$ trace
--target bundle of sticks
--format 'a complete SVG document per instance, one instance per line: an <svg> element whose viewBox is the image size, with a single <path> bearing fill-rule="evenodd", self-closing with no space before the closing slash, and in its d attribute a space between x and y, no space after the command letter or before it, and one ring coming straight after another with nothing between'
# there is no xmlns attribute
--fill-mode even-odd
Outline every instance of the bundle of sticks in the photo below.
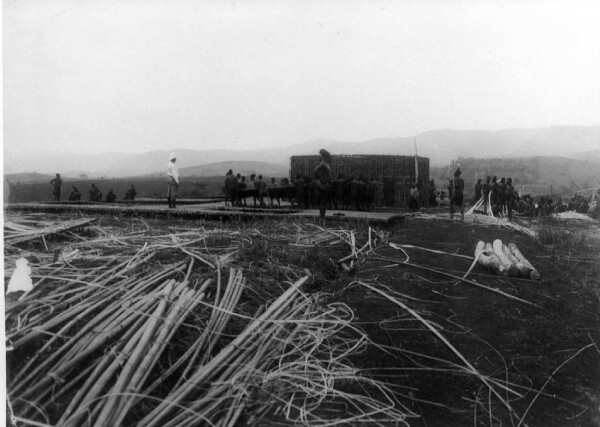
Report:
<svg viewBox="0 0 600 427"><path fill-rule="evenodd" d="M487 198L483 196L469 209L464 213L468 214L481 213L489 216L494 217L494 212L491 201L491 192ZM500 205L498 214L501 218L508 214L508 207L505 205ZM515 214L518 212L514 212Z"/></svg>
<svg viewBox="0 0 600 427"><path fill-rule="evenodd" d="M475 257L480 264L499 275L514 277L522 277L536 280L540 280L540 274L520 251L515 243L504 244L500 239L496 239L493 243L478 242L475 249Z"/></svg>
<svg viewBox="0 0 600 427"><path fill-rule="evenodd" d="M465 213L467 214L482 213L486 214L490 216L494 216L492 212L491 199L491 194L487 199L483 196L468 210Z"/></svg>

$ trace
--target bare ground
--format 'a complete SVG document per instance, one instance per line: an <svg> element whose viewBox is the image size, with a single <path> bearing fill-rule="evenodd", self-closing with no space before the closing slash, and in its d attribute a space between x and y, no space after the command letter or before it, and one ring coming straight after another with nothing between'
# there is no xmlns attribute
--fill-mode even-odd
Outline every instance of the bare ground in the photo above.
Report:
<svg viewBox="0 0 600 427"><path fill-rule="evenodd" d="M310 248L290 248L285 229L293 229L293 223L278 224L274 222L214 224L210 226L260 230L264 238L255 238L240 250L237 263L247 269L249 280L271 284L286 277L278 265L306 268L312 276L308 290L321 293L329 301L343 302L355 311L354 324L367 332L372 344L352 362L365 374L384 379L394 387L399 399L420 417L408 420L412 426L510 425L547 426L592 426L600 424L600 276L598 224L553 221L533 224L540 237L536 239L503 227L479 225L457 221L408 217L405 222L378 229L387 237L350 272L338 267L336 261L348 254L348 248L316 245ZM540 281L493 276L477 265L468 278L531 303L525 303L446 276L402 263L407 255L386 243L418 246L444 252L472 256L477 240L492 241L497 238L515 243L541 273ZM460 368L464 365L453 351L411 314L392 302L362 286L358 282L384 287L417 312L454 346L474 368L494 382L510 409L477 378ZM461 276L470 268L471 260L417 249L405 249L412 264ZM151 232L164 232L173 227L190 229L207 223L187 221L148 221L143 222ZM368 233L368 224L357 221L351 223L329 222L326 227L351 230L364 242ZM99 224L117 229L132 227L136 220L105 216Z"/></svg>

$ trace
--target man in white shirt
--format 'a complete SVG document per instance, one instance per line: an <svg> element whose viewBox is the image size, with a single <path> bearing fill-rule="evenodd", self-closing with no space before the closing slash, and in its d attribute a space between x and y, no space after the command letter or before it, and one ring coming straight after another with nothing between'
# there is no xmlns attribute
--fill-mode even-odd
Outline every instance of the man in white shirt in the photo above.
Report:
<svg viewBox="0 0 600 427"><path fill-rule="evenodd" d="M167 166L168 185L168 189L167 200L170 208L176 208L177 191L179 183L179 178L178 169L175 163L176 161L176 157L175 153L171 152L169 158L170 160Z"/></svg>
<svg viewBox="0 0 600 427"><path fill-rule="evenodd" d="M417 184L415 183L413 187L410 189L409 204L409 209L414 212L418 211L420 207L418 199L419 199L419 192Z"/></svg>

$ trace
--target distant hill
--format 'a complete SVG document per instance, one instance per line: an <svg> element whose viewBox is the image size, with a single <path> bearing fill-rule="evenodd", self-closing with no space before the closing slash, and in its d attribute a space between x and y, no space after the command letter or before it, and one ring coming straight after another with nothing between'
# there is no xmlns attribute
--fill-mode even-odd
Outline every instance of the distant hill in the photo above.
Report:
<svg viewBox="0 0 600 427"><path fill-rule="evenodd" d="M418 155L430 158L430 165L448 165L450 161L459 157L492 158L511 158L535 156L557 156L567 158L581 158L590 155L600 159L600 126L556 126L536 129L512 129L496 131L461 130L435 130L408 137L381 138L364 141L341 141L322 139L287 146L255 150L206 150L174 149L178 156L178 164L181 169L215 163L231 164L238 161L253 161L273 164L288 168L291 155L316 154L320 148L326 148L333 154L361 154L414 155L416 142ZM5 140L5 174L32 171L40 173L51 173L71 171L84 172L91 178L102 177L128 177L159 173L166 168L169 150L130 154L114 152L93 155L56 152L22 153ZM224 170L231 168L225 165Z"/></svg>
<svg viewBox="0 0 600 427"><path fill-rule="evenodd" d="M270 163L253 161L232 161L230 162L220 162L203 165L199 165L190 167L180 168L179 171L181 177L224 177L228 170L232 169L235 174L239 173L248 177L254 172L257 176L261 174L266 177L288 177L290 168L279 165ZM145 176L152 177L164 176L164 171L147 175Z"/></svg>
<svg viewBox="0 0 600 427"><path fill-rule="evenodd" d="M21 173L5 174L4 177L5 180L11 183L20 183L43 182L49 182L56 177L52 174L45 174L34 172L23 172Z"/></svg>
<svg viewBox="0 0 600 427"><path fill-rule="evenodd" d="M239 173L244 176L249 176L254 173L258 176L260 174L266 177L287 177L289 174L289 167L276 164L257 161L232 161L230 162L219 162L206 165L201 165L190 167L180 169L180 175L184 177L189 176L194 176L198 177L205 176L224 176L230 168L235 174Z"/></svg>
<svg viewBox="0 0 600 427"><path fill-rule="evenodd" d="M465 192L472 195L477 178L481 178L483 183L487 176L497 176L498 180L502 177L511 177L516 188L525 193L531 193L535 195L556 194L566 197L572 195L573 191L600 186L600 159L596 158L585 160L572 159L561 157L551 157L538 156L523 158L490 158L484 159L462 158L454 162L449 166L430 167L430 179L435 179L438 189L444 189L447 184L446 178L451 177L456 168L460 167L465 184Z"/></svg>

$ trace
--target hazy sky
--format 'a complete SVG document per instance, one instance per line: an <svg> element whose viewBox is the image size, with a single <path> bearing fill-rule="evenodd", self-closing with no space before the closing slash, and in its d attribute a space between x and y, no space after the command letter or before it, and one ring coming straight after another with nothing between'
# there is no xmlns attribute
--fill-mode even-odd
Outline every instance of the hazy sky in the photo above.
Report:
<svg viewBox="0 0 600 427"><path fill-rule="evenodd" d="M142 152L155 149L194 148L254 148L293 144L316 138L352 140L411 135L438 128L497 130L502 128L600 124L600 3L596 1L397 1L332 1L72 0L3 0L4 142L7 150L63 149L67 151L96 153L106 151Z"/></svg>

